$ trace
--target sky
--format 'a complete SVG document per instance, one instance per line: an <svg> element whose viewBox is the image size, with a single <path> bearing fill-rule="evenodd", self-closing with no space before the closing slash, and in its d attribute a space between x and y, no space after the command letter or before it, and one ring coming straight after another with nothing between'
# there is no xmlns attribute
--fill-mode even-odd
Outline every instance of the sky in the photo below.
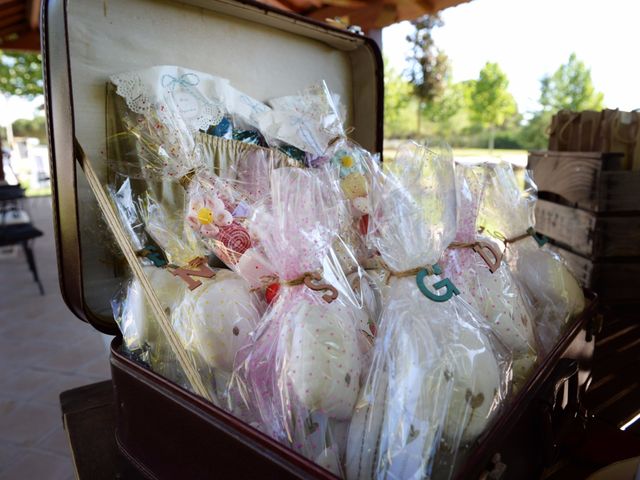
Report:
<svg viewBox="0 0 640 480"><path fill-rule="evenodd" d="M474 0L442 12L443 26L434 32L434 43L450 57L454 82L477 78L479 72L486 62L497 62L509 78L509 90L516 99L520 112L526 113L537 110L540 91L540 79L546 74L552 74L561 64L566 63L572 51L590 68L595 89L604 93L604 107L632 110L640 107L640 0ZM412 27L406 22L383 29L383 51L395 70L405 70L408 45L405 38Z"/></svg>
<svg viewBox="0 0 640 480"><path fill-rule="evenodd" d="M19 118L33 119L38 107L43 104L43 97L39 96L32 100L28 100L17 96L8 97L4 95L0 94L0 126L5 126Z"/></svg>

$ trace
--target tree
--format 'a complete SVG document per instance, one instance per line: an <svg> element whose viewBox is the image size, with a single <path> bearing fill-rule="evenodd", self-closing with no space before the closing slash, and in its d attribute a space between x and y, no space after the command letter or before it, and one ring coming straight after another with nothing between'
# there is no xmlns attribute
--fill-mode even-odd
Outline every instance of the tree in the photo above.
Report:
<svg viewBox="0 0 640 480"><path fill-rule="evenodd" d="M31 120L25 119L18 119L13 124L13 132L16 137L30 137L39 139L41 143L47 143L46 132L46 121L45 117L40 115L35 117Z"/></svg>
<svg viewBox="0 0 640 480"><path fill-rule="evenodd" d="M508 117L517 114L517 107L514 99L507 89L509 83L506 75L496 63L487 62L481 71L478 78L467 90L467 98L472 119L483 127L488 128L490 133L489 144L489 150L493 151L496 127L503 125Z"/></svg>
<svg viewBox="0 0 640 480"><path fill-rule="evenodd" d="M591 77L591 72L582 61L578 60L576 54L572 52L567 63L560 66L552 76L546 75L541 80L541 90L540 103L544 110L553 111L564 109L578 111L590 109L597 110L603 109L603 94L595 90Z"/></svg>
<svg viewBox="0 0 640 480"><path fill-rule="evenodd" d="M551 122L552 113L549 111L543 110L533 113L532 117L528 120L527 124L523 126L518 134L518 139L523 148L530 150L535 149L546 149L548 146L548 138L547 129Z"/></svg>
<svg viewBox="0 0 640 480"><path fill-rule="evenodd" d="M411 54L407 59L410 66L407 72L409 80L413 87L415 94L418 98L417 125L418 135L421 128L421 118L427 104L433 103L443 95L449 73L449 63L447 55L435 46L432 33L435 28L443 26L443 22L437 14L424 16L412 22L415 30L405 38L412 45Z"/></svg>
<svg viewBox="0 0 640 480"><path fill-rule="evenodd" d="M40 54L22 53L8 53L0 50L0 92L9 95L15 95L24 96L31 98L43 93L42 61Z"/></svg>
<svg viewBox="0 0 640 480"><path fill-rule="evenodd" d="M404 114L412 98L412 87L396 70L391 67L385 58L384 67L384 82L385 86L384 109L384 115L385 131L387 135L391 135L398 134L402 128L400 124L405 116Z"/></svg>

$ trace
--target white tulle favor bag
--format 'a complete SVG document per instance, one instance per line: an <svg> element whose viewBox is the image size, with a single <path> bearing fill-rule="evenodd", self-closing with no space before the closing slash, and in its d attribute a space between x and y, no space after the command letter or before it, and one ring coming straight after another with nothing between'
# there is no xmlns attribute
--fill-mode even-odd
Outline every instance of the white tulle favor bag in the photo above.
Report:
<svg viewBox="0 0 640 480"><path fill-rule="evenodd" d="M513 273L533 302L536 325L541 347L546 351L550 350L557 340L567 322L584 309L585 301L581 287L560 258L548 248L547 239L535 232L535 217L536 187L532 180L525 176L526 190L518 179L511 165L507 163L491 165L489 172L489 182L481 205L479 225L487 234L492 235L506 244L505 255Z"/></svg>
<svg viewBox="0 0 640 480"><path fill-rule="evenodd" d="M342 473L340 454L344 446L339 444L352 413L360 387L362 366L361 337L356 308L353 301L345 298L349 285L333 285L328 282L322 269L345 215L345 208L335 179L328 169L281 168L273 170L271 177L271 202L255 209L250 229L254 231L266 256L272 265L277 282L277 292L262 320L255 339L238 373L238 377L243 379L267 433L338 475Z"/></svg>
<svg viewBox="0 0 640 480"><path fill-rule="evenodd" d="M481 326L480 315L459 297L459 291L436 262L455 237L456 221L456 199L454 170L450 149L409 144L401 148L395 159L385 166L388 171L374 173L372 182L369 242L379 252L381 264L387 272L387 287L383 290L382 310L373 353L373 362L350 428L346 462L347 478L417 479L430 477L436 473L445 478L451 475L459 448L473 441L485 428L496 412L503 394L504 375L508 375L508 362L501 354L501 348Z"/></svg>
<svg viewBox="0 0 640 480"><path fill-rule="evenodd" d="M512 355L514 383L516 389L524 382L536 362L538 348L533 316L528 301L506 263L502 263L502 245L489 237L481 236L478 232L477 218L479 206L486 188L489 175L486 164L478 165L456 165L456 176L458 196L458 221L456 237L443 256L443 266L446 274L461 292L461 296L486 319L494 332Z"/></svg>
<svg viewBox="0 0 640 480"><path fill-rule="evenodd" d="M217 404L243 417L246 412L236 410L233 397L229 392L229 382L234 368L237 352L249 343L251 333L257 325L263 310L263 304L251 290L250 286L237 274L226 269L213 268L208 265L208 259L193 231L186 226L183 211L177 214L169 212L160 204L148 198L143 215L145 229L161 249L167 264L160 264L152 274L164 288L156 292L161 301L166 302L166 309L170 314L172 324L185 349L192 355L205 383L210 389Z"/></svg>

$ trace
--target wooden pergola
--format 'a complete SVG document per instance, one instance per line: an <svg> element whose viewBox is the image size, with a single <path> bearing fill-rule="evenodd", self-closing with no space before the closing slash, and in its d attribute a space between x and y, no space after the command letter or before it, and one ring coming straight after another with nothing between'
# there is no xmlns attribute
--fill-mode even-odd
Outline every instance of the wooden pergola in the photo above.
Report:
<svg viewBox="0 0 640 480"><path fill-rule="evenodd" d="M282 9L289 10L322 21L337 21L345 25L358 25L367 33L406 20L412 20L427 14L432 14L444 9L471 0L262 0L263 2Z"/></svg>
<svg viewBox="0 0 640 480"><path fill-rule="evenodd" d="M432 14L445 8L471 0L260 0L264 3L274 7L293 12L318 20L332 22L338 25L358 25L366 33L374 35L384 27L405 20L411 20L426 14ZM13 50L40 51L39 25L41 0L0 0L0 49Z"/></svg>
<svg viewBox="0 0 640 480"><path fill-rule="evenodd" d="M40 10L41 0L0 0L0 49L14 50L40 51L40 36L39 32Z"/></svg>

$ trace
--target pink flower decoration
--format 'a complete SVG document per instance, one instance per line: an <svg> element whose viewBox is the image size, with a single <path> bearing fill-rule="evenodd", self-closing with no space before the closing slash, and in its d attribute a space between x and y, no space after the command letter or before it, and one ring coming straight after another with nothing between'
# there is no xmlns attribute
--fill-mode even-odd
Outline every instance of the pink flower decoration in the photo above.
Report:
<svg viewBox="0 0 640 480"><path fill-rule="evenodd" d="M225 209L225 205L221 199L216 196L199 195L190 199L187 220L191 228L204 237L214 238L220 233L220 227L224 227L228 226L233 222L233 218L230 212Z"/></svg>

